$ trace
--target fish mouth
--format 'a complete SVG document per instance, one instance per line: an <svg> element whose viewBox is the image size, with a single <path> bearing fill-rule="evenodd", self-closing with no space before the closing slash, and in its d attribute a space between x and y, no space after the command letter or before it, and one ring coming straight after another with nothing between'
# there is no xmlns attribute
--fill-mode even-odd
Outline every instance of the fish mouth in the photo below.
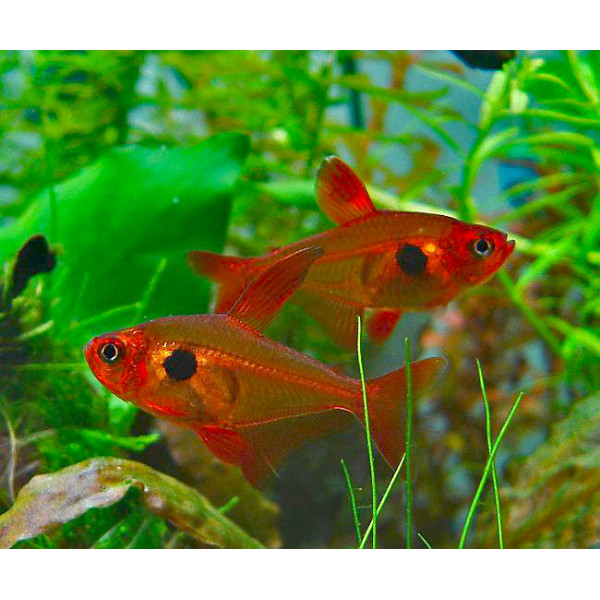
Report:
<svg viewBox="0 0 600 600"><path fill-rule="evenodd" d="M507 240L507 256L511 254L514 249L516 245L516 241L514 240Z"/></svg>
<svg viewBox="0 0 600 600"><path fill-rule="evenodd" d="M95 345L95 340L91 340L84 346L83 351L84 356L89 366L91 367L92 363L92 358Z"/></svg>

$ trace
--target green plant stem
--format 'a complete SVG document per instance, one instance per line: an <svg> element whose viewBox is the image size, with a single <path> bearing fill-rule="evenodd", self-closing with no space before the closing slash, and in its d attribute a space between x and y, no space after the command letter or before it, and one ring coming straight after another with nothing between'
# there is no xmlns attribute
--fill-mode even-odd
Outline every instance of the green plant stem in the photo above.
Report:
<svg viewBox="0 0 600 600"><path fill-rule="evenodd" d="M405 338L405 349L406 355L405 362L406 384L406 448L405 452L406 460L406 480L405 484L406 494L406 548L410 550L412 543L412 493L411 470L412 429L413 408L412 405L412 381L410 351L410 342L409 338Z"/></svg>
<svg viewBox="0 0 600 600"><path fill-rule="evenodd" d="M372 539L372 546L375 550L377 546L377 496L374 464L372 442L370 428L366 387L362 357L361 347L362 329L362 325L360 315L357 319L358 326L357 331L357 350L362 392L365 427L371 479L373 524Z"/></svg>
<svg viewBox="0 0 600 600"><path fill-rule="evenodd" d="M386 503L389 495L398 477L406 457L406 454L404 454L389 483L383 496L381 501L377 507L376 516L378 518ZM364 548L370 534L373 529L373 521L372 519L361 541L359 536L359 549Z"/></svg>
<svg viewBox="0 0 600 600"><path fill-rule="evenodd" d="M167 258L165 257L159 261L155 272L150 280L142 298L138 304L137 302L137 309L133 321L133 325L137 324L143 317L151 298L160 278L166 267L167 263Z"/></svg>
<svg viewBox="0 0 600 600"><path fill-rule="evenodd" d="M491 415L490 408L486 392L482 369L479 359L476 360L480 386L485 409L486 423L486 433L487 437L488 453L491 452L492 446ZM500 500L497 475L495 465L495 461L492 461L491 472L493 487L497 522L499 542L500 549L504 549L503 534L502 525Z"/></svg>
<svg viewBox="0 0 600 600"><path fill-rule="evenodd" d="M426 547L428 549L432 549L432 547L426 539L418 532L417 531L417 535Z"/></svg>
<svg viewBox="0 0 600 600"><path fill-rule="evenodd" d="M239 496L233 496L231 499L218 509L221 514L226 514L231 510L238 504L240 500Z"/></svg>
<svg viewBox="0 0 600 600"><path fill-rule="evenodd" d="M511 299L521 311L532 326L546 342L553 352L558 356L562 356L562 349L560 341L553 335L551 331L544 322L531 308L522 296L508 274L503 268L497 272L497 276L508 293Z"/></svg>
<svg viewBox="0 0 600 600"><path fill-rule="evenodd" d="M508 416L491 450L478 487L472 502L463 526L459 543L459 549L463 549L465 545L474 515L480 500L492 466L495 457L501 442L516 411L523 397L524 392L520 392L510 411Z"/></svg>
<svg viewBox="0 0 600 600"><path fill-rule="evenodd" d="M342 459L340 460L348 493L350 502L350 506L353 519L355 527L357 538L357 543L360 547L361 542L361 538L360 523L358 515L357 505L354 490L351 479L344 460Z"/></svg>
<svg viewBox="0 0 600 600"><path fill-rule="evenodd" d="M4 401L0 401L0 411L5 421L9 439L9 456L6 469L7 479L7 485L9 497L11 504L14 504L15 498L14 484L17 461L18 460L17 455L18 449L17 438L9 415L4 405Z"/></svg>

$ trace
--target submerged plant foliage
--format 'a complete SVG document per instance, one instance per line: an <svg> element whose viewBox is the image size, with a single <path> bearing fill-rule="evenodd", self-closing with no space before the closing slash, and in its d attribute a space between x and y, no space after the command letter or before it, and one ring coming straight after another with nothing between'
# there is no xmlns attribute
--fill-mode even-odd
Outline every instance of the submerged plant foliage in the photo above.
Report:
<svg viewBox="0 0 600 600"><path fill-rule="evenodd" d="M590 547L600 543L600 502L597 452L600 372L600 111L600 52L519 53L496 71L473 71L449 52L0 52L0 440L0 504L3 544L25 547L202 547L218 538L226 546L254 545L301 547L426 547L495 547ZM405 357L404 337L410 336L413 354L445 355L450 367L428 397L412 406L410 472L403 485L401 472L391 473L376 454L369 461L360 428L319 441L296 453L263 494L250 488L235 469L214 459L191 433L154 421L100 388L83 361L81 347L91 336L159 316L208 312L210 285L187 269L184 252L197 248L251 257L331 227L314 200L315 170L327 154L338 154L358 171L379 208L439 212L500 227L517 240L516 252L496 278L433 314L406 315L385 347L364 346L364 369L368 377L400 367ZM20 513L41 480L47 492L81 474L120 464L133 470L126 478L80 504L46 512L39 528L16 534L10 516ZM188 495L170 475L190 486L189 499L227 507L227 520L214 508L214 537L199 539L185 522L149 505L140 491L141 472ZM267 335L356 375L356 356L341 352L302 310L288 305ZM13 284L19 251L35 236L44 236L54 265ZM489 457L520 390L526 391L492 462ZM487 474L478 511L468 512L485 470Z"/></svg>

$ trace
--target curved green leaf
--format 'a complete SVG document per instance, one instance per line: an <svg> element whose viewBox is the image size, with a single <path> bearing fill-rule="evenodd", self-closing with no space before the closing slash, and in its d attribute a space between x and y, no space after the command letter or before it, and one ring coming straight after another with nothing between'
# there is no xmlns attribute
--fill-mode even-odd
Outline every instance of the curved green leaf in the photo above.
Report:
<svg viewBox="0 0 600 600"><path fill-rule="evenodd" d="M248 138L240 134L222 134L191 148L155 149L133 146L118 148L107 152L101 159L39 195L24 214L13 225L0 230L0 255L10 256L23 240L36 233L44 233L59 249L58 266L53 276L53 295L59 299L51 314L58 326L95 317L97 323L77 330L78 339L91 333L131 324L136 317L146 319L167 315L201 312L207 308L208 283L191 273L185 262L185 252L191 249L222 250L229 216L231 196L249 150ZM103 319L96 318L107 311L115 311ZM114 310L127 305L128 310Z"/></svg>

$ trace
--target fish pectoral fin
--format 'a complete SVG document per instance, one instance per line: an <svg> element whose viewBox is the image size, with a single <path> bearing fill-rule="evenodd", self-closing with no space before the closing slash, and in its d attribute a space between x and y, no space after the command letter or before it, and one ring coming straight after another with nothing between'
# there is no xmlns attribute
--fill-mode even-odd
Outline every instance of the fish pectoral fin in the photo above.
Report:
<svg viewBox="0 0 600 600"><path fill-rule="evenodd" d="M324 159L317 176L316 195L318 204L325 214L337 224L342 225L351 221L377 212L364 185L351 168L338 157L331 156Z"/></svg>
<svg viewBox="0 0 600 600"><path fill-rule="evenodd" d="M389 338L395 327L402 313L402 310L386 309L374 309L367 318L366 323L366 327L369 338L375 343L381 344Z"/></svg>
<svg viewBox="0 0 600 600"><path fill-rule="evenodd" d="M277 420L240 428L241 435L248 445L249 451L242 455L240 466L245 477L254 487L261 489L272 474L276 474L276 470L292 451L312 440L332 434L342 430L349 426L356 419L351 413L345 410L332 409L324 412Z"/></svg>
<svg viewBox="0 0 600 600"><path fill-rule="evenodd" d="M337 345L349 349L356 347L357 337L357 316L362 316L364 311L361 307L345 302L339 298L312 291L303 287L294 294L292 301L298 305L323 326L329 335Z"/></svg>
<svg viewBox="0 0 600 600"><path fill-rule="evenodd" d="M238 431L216 426L203 426L196 429L196 432L211 452L218 458L224 462L230 464L239 465L243 457L249 450L247 443L242 437Z"/></svg>
<svg viewBox="0 0 600 600"><path fill-rule="evenodd" d="M228 314L232 317L260 331L264 330L284 304L303 281L311 264L325 253L319 247L309 247L296 252L285 257L268 267L253 280L242 293Z"/></svg>

